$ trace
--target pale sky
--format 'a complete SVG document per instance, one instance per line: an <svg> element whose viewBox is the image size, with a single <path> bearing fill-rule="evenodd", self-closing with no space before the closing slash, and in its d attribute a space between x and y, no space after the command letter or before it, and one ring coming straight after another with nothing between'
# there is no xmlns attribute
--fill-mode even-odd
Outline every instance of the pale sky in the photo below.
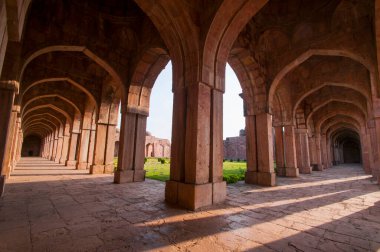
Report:
<svg viewBox="0 0 380 252"><path fill-rule="evenodd" d="M153 136L154 136L171 140L172 114L173 93L172 95L172 69L171 62L169 62L165 69L159 75L154 85L151 95L149 116L147 122L147 131L151 132ZM238 136L240 129L244 129L245 123L243 113L243 102L239 95L241 92L241 88L238 80L235 74L228 64L226 70L226 90L223 99L223 138L234 136ZM120 126L120 117L119 119L119 128Z"/></svg>

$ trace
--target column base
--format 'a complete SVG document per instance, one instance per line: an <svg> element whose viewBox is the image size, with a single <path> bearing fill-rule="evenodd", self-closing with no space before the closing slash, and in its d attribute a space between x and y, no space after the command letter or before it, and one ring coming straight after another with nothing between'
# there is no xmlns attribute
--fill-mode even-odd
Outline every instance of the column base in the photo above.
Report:
<svg viewBox="0 0 380 252"><path fill-rule="evenodd" d="M88 168L87 167L88 163L77 163L76 165L76 169L80 170L84 170Z"/></svg>
<svg viewBox="0 0 380 252"><path fill-rule="evenodd" d="M254 184L264 186L275 186L275 180L276 174L272 172L261 172L251 171L247 171L245 174L245 183L250 184Z"/></svg>
<svg viewBox="0 0 380 252"><path fill-rule="evenodd" d="M64 159L60 159L59 162L61 164L65 164L66 162L66 160Z"/></svg>
<svg viewBox="0 0 380 252"><path fill-rule="evenodd" d="M0 178L0 197L2 197L5 189L5 180L6 180L5 176L1 175Z"/></svg>
<svg viewBox="0 0 380 252"><path fill-rule="evenodd" d="M120 171L117 171L115 172L114 183L120 184L123 183L137 182L141 182L145 180L145 175L146 171L144 170L124 170Z"/></svg>
<svg viewBox="0 0 380 252"><path fill-rule="evenodd" d="M165 194L165 199L168 203L175 204L186 209L193 210L219 203L224 201L226 197L226 181L219 182L196 185L197 184L188 184L170 180L166 181Z"/></svg>
<svg viewBox="0 0 380 252"><path fill-rule="evenodd" d="M110 174L114 172L114 166L113 164L109 164L107 165L90 165L90 174Z"/></svg>
<svg viewBox="0 0 380 252"><path fill-rule="evenodd" d="M323 171L323 165L321 164L312 164L312 171Z"/></svg>
<svg viewBox="0 0 380 252"><path fill-rule="evenodd" d="M286 167L286 177L298 177L299 175L299 169L295 167Z"/></svg>
<svg viewBox="0 0 380 252"><path fill-rule="evenodd" d="M76 160L68 160L65 162L65 166L75 166L77 162Z"/></svg>
<svg viewBox="0 0 380 252"><path fill-rule="evenodd" d="M313 169L309 166L307 167L300 167L299 169L299 173L304 174L311 174L312 170Z"/></svg>
<svg viewBox="0 0 380 252"><path fill-rule="evenodd" d="M277 172L276 170L277 176L285 177L286 175L286 169L283 167L276 167Z"/></svg>
<svg viewBox="0 0 380 252"><path fill-rule="evenodd" d="M58 158L56 158L55 157L54 162L59 163L60 163L60 159Z"/></svg>

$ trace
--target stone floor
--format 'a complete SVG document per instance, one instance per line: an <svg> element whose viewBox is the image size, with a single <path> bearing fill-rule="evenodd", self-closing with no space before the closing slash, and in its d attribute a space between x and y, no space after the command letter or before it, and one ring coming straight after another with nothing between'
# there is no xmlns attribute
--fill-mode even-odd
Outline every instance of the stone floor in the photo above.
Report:
<svg viewBox="0 0 380 252"><path fill-rule="evenodd" d="M302 175L298 179L278 178L278 186L271 188L264 188L240 183L228 186L228 198L225 203L195 212L184 211L164 204L164 183L150 180L140 183L118 185L112 183L113 179L112 175L89 175L84 171L80 171L37 158L22 159L8 182L5 195L0 201L0 251L142 251L151 250L174 251L346 251L380 251L380 188L363 173L360 166L350 165L342 165L323 172L315 172L311 175Z"/></svg>

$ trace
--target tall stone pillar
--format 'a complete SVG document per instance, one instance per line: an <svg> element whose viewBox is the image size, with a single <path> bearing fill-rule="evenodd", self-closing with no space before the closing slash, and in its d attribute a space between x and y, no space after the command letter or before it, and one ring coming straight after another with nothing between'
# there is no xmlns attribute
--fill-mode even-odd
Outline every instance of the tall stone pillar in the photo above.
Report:
<svg viewBox="0 0 380 252"><path fill-rule="evenodd" d="M120 136L119 149L118 164L118 168L115 174L115 183L119 183L143 181L145 180L144 160L145 154L145 146L146 128L147 114L143 114L143 112L137 113L128 112L122 109L122 118Z"/></svg>
<svg viewBox="0 0 380 252"><path fill-rule="evenodd" d="M116 126L118 119L118 113L120 100L114 95L112 87L108 84L103 84L101 104L100 104L99 108L96 125L96 132L94 149L93 164L90 169L90 174L109 173L113 173L115 169L113 160L114 156L115 140L116 130Z"/></svg>
<svg viewBox="0 0 380 252"><path fill-rule="evenodd" d="M114 164L113 160L114 148L116 129L116 125L107 124L103 124L98 122L96 126L96 133L94 149L93 165L91 165L90 172L91 174L114 173Z"/></svg>
<svg viewBox="0 0 380 252"><path fill-rule="evenodd" d="M70 137L69 147L68 154L68 159L65 164L67 166L72 166L76 165L77 161L76 160L76 154L78 141L78 137L80 133L72 131Z"/></svg>
<svg viewBox="0 0 380 252"><path fill-rule="evenodd" d="M223 154L221 129L222 125L222 92L214 89L202 82L198 82L183 89L174 90L174 112L173 129L183 128L173 132L172 140L173 144L172 149L178 146L179 148L176 153L176 157L173 156L174 161L171 165L171 180L166 182L165 197L168 202L177 204L188 209L194 210L203 206L211 205L224 200L226 196L226 183L222 179L222 159L221 152ZM184 164L184 170L179 166ZM184 151L180 155L178 151Z"/></svg>
<svg viewBox="0 0 380 252"><path fill-rule="evenodd" d="M333 150L332 146L331 141L328 137L326 140L327 158L327 162L328 168L331 168L332 166L332 154Z"/></svg>
<svg viewBox="0 0 380 252"><path fill-rule="evenodd" d="M76 166L77 169L87 169L88 165L88 154L90 139L92 116L93 111L89 108L87 107L82 119L81 131L79 145L78 150L78 154L77 158L78 158Z"/></svg>
<svg viewBox="0 0 380 252"><path fill-rule="evenodd" d="M285 156L284 158L285 153L283 137L283 127L281 126L276 126L275 128L274 126L275 132L275 149L276 165L277 175L280 176L286 176L285 161Z"/></svg>
<svg viewBox="0 0 380 252"><path fill-rule="evenodd" d="M10 166L10 172L12 172L17 163L16 158L17 150L19 139L19 133L21 122L20 114L18 110L17 115L16 124L14 129L13 136L11 153Z"/></svg>
<svg viewBox="0 0 380 252"><path fill-rule="evenodd" d="M78 153L78 160L76 166L77 169L87 169L88 163L88 154L90 135L91 129L87 128L82 128L81 131L79 144Z"/></svg>
<svg viewBox="0 0 380 252"><path fill-rule="evenodd" d="M59 163L62 155L63 143L63 136L64 132L63 131L63 127L61 126L58 133L57 148L56 156L55 157L54 161L57 163Z"/></svg>
<svg viewBox="0 0 380 252"><path fill-rule="evenodd" d="M23 133L20 127L19 134L19 141L17 149L16 159L17 163L19 161L21 157L21 153L23 141Z"/></svg>
<svg viewBox="0 0 380 252"><path fill-rule="evenodd" d="M377 179L377 180L380 185L380 148L379 144L380 138L380 117L378 117L374 119L374 129L373 127L374 135L374 139L372 144L374 155L373 153L374 161L374 169L372 169L372 173L374 178Z"/></svg>
<svg viewBox="0 0 380 252"><path fill-rule="evenodd" d="M272 124L272 119L270 114L264 113L263 114L252 116L246 116L247 145L247 170L245 179L246 183L256 184L266 186L275 186L275 178L273 158ZM248 155L253 155L249 152L255 150L257 154L256 157L253 156L248 159Z"/></svg>
<svg viewBox="0 0 380 252"><path fill-rule="evenodd" d="M317 163L316 143L314 142L316 141L315 136L313 136L308 138L309 147L309 151L310 161L311 167L313 171L316 170L318 170Z"/></svg>
<svg viewBox="0 0 380 252"><path fill-rule="evenodd" d="M285 126L284 127L284 138L285 154L285 158L286 176L289 177L298 177L299 175L299 169L297 166L297 160L295 142L295 134L294 130L295 130L293 125L287 125Z"/></svg>
<svg viewBox="0 0 380 252"><path fill-rule="evenodd" d="M52 161L56 161L55 160L57 153L58 141L59 137L58 132L59 134L58 130L58 128L53 134L53 150L52 155L50 160Z"/></svg>
<svg viewBox="0 0 380 252"><path fill-rule="evenodd" d="M90 140L88 152L88 168L89 170L92 164L93 164L94 152L95 148L96 132L96 124L92 124L90 134Z"/></svg>
<svg viewBox="0 0 380 252"><path fill-rule="evenodd" d="M369 151L370 145L369 141L368 143L367 135L365 132L365 130L363 130L363 131L360 135L360 137L362 161L363 168L366 174L371 174L370 159Z"/></svg>
<svg viewBox="0 0 380 252"><path fill-rule="evenodd" d="M62 150L62 154L59 163L61 164L65 164L68 159L69 144L70 140L70 128L69 124L66 124L65 129L63 133L63 139Z"/></svg>
<svg viewBox="0 0 380 252"><path fill-rule="evenodd" d="M49 155L48 159L51 160L52 160L54 148L54 141L55 143L54 139L55 141L54 137L54 133L51 133L49 137Z"/></svg>
<svg viewBox="0 0 380 252"><path fill-rule="evenodd" d="M317 170L319 171L323 171L324 167L323 162L322 156L323 158L323 152L321 148L321 137L320 133L316 133L315 136L315 142L316 156L316 160Z"/></svg>
<svg viewBox="0 0 380 252"><path fill-rule="evenodd" d="M328 163L328 156L327 149L326 134L321 134L321 138L319 139L321 139L320 143L321 147L321 157L324 169L325 169L329 168Z"/></svg>
<svg viewBox="0 0 380 252"><path fill-rule="evenodd" d="M297 162L299 170L300 173L309 174L311 173L310 159L309 152L309 147L307 129L299 129L297 128L295 132L296 132L296 144Z"/></svg>
<svg viewBox="0 0 380 252"><path fill-rule="evenodd" d="M18 91L18 83L14 81L0 81L0 119L1 117L0 124L0 196L2 196L4 191L6 176L6 169L4 160L6 159L6 151L9 147L11 143L9 142L10 138L9 133L9 129L15 125L11 125L11 120L12 108L14 100L15 95Z"/></svg>
<svg viewBox="0 0 380 252"><path fill-rule="evenodd" d="M12 149L14 144L15 138L15 134L17 127L17 115L19 114L20 110L20 106L16 105L12 105L12 110L8 132L7 145L7 149L6 147L3 163L3 169L4 169L3 173L4 173L7 179L10 175L10 171L12 170Z"/></svg>

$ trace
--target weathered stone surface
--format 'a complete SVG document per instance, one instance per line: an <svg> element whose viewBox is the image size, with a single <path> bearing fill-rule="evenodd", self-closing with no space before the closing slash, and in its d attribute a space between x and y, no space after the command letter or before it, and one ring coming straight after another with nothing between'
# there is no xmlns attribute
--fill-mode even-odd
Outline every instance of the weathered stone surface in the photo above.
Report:
<svg viewBox="0 0 380 252"><path fill-rule="evenodd" d="M376 251L380 249L380 212L379 207L380 193L378 187L369 175L365 174L360 166L350 165L341 165L322 172L314 172L310 175L301 174L298 178L278 178L276 187L264 187L248 185L241 182L227 186L227 199L222 203L193 212L185 211L164 203L169 198L164 196L170 184L176 187L175 183L168 181L166 186L160 181L147 180L143 183L128 183L117 185L112 183L113 177L107 174L87 175L85 171L80 171L37 158L26 158L21 160L8 181L8 189L0 202L0 251L27 251L31 250L78 251L140 250L167 251L205 250L233 250L282 251L286 250L321 251ZM43 168L49 169L49 176Z"/></svg>

